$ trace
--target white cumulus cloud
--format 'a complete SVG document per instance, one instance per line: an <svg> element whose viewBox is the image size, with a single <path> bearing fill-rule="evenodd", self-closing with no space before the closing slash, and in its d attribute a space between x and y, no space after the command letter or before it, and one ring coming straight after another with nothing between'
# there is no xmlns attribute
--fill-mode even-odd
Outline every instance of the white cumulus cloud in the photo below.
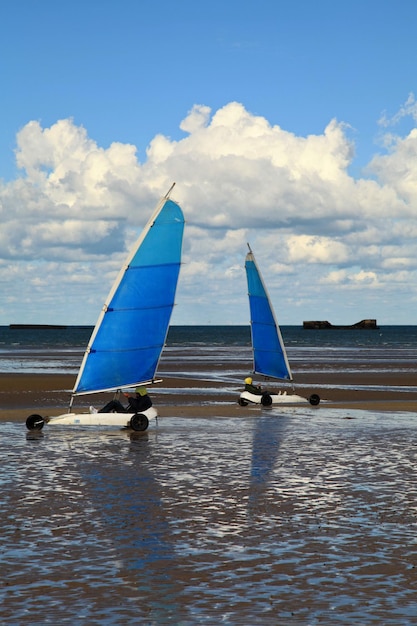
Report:
<svg viewBox="0 0 417 626"><path fill-rule="evenodd" d="M319 135L298 136L247 110L242 103L231 102L214 112L205 104L195 105L178 124L185 135L175 141L159 133L149 144L143 164L138 160L136 146L115 142L105 149L88 136L88 130L65 118L44 129L38 121L29 121L16 136L16 163L22 173L13 181L0 184L0 275L4 297L0 309L0 321L7 322L70 323L92 323L127 251L150 215L159 197L165 194L176 180L173 197L181 203L186 219L183 266L180 279L174 323L248 323L244 259L249 241L274 299L278 300L281 323L301 323L303 319L320 319L329 306L336 316L344 314L343 300L349 292L349 314L356 310L359 317L378 317L378 305L395 324L402 317L391 301L370 299L370 292L395 293L395 280L402 298L407 286L410 299L415 298L417 245L417 127L403 136L391 136L369 164L367 176L355 178L348 173L356 152L345 123L332 119ZM415 116L415 97L411 96L397 116Z"/></svg>

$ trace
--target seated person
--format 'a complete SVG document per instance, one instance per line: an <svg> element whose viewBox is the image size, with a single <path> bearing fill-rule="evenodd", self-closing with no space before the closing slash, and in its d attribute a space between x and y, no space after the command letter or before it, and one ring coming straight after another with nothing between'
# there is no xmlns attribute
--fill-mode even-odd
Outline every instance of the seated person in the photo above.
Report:
<svg viewBox="0 0 417 626"><path fill-rule="evenodd" d="M114 399L107 403L103 408L97 412L101 413L119 412L124 413L135 413L144 411L152 406L152 402L145 386L136 387L135 394L126 393L122 394L128 399L128 406L124 407L120 400Z"/></svg>
<svg viewBox="0 0 417 626"><path fill-rule="evenodd" d="M129 394L128 397L128 411L137 413L138 412L144 411L152 406L152 402L150 397L145 386L141 386L136 388L135 395Z"/></svg>
<svg viewBox="0 0 417 626"><path fill-rule="evenodd" d="M245 391L247 391L255 395L262 395L264 392L260 384L259 386L253 384L253 381L251 377L247 377L244 382L245 382Z"/></svg>

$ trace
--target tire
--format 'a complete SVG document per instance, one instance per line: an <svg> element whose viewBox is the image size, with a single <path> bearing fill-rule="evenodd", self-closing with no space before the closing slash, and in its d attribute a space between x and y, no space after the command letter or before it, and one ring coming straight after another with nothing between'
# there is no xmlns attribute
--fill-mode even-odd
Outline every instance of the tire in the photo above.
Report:
<svg viewBox="0 0 417 626"><path fill-rule="evenodd" d="M149 424L149 421L146 415L141 413L137 413L131 417L130 424L131 428L135 431L144 431L148 428Z"/></svg>
<svg viewBox="0 0 417 626"><path fill-rule="evenodd" d="M320 401L320 399L319 395L315 394L313 394L309 397L309 401L312 406L316 406L319 405Z"/></svg>
<svg viewBox="0 0 417 626"><path fill-rule="evenodd" d="M43 427L45 423L44 419L39 415L37 414L31 414L26 420L26 426L28 430L41 430Z"/></svg>
<svg viewBox="0 0 417 626"><path fill-rule="evenodd" d="M248 401L243 398L239 398L238 401L239 406L246 406L248 405Z"/></svg>
<svg viewBox="0 0 417 626"><path fill-rule="evenodd" d="M262 395L261 402L262 406L266 407L272 405L272 398L270 394L266 393Z"/></svg>

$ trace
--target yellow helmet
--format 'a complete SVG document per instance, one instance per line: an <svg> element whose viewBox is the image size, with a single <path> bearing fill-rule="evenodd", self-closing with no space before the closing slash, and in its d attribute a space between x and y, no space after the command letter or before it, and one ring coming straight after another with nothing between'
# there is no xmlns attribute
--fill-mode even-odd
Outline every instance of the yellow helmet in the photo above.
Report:
<svg viewBox="0 0 417 626"><path fill-rule="evenodd" d="M248 384L251 385L252 383L252 379L251 377L247 377L244 382L246 383L244 384Z"/></svg>

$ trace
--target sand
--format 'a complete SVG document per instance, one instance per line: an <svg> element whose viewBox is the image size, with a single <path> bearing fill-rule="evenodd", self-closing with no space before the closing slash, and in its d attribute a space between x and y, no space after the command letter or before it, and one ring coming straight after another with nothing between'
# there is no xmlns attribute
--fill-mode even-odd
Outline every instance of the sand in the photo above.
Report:
<svg viewBox="0 0 417 626"><path fill-rule="evenodd" d="M268 419L268 409L241 407L237 403L247 363L238 364L224 381L225 364L193 366L194 378L183 378L181 365L167 367L162 383L149 390L161 417L167 417L145 433L122 431L100 433L63 429L49 433L28 432L23 423L31 412L51 417L67 410L75 375L0 374L0 412L4 462L0 470L3 522L1 543L4 598L0 612L1 623L108 623L199 623L260 624L277 626L319 624L360 624L409 625L417 623L415 538L416 490L415 472L417 396L413 363L396 364L394 373L376 363L355 372L359 365L342 363L336 371L330 363L296 376L298 394L318 393L323 400L318 407L279 413L279 419ZM105 403L109 394L76 397L74 409ZM209 421L204 417L225 418Z"/></svg>
<svg viewBox="0 0 417 626"><path fill-rule="evenodd" d="M400 372L358 372L328 371L324 373L306 373L297 377L296 393L306 397L313 393L319 393L321 400L319 409L334 408L352 408L383 411L408 411L417 412L417 392L413 391L415 383L415 373L405 369ZM186 378L164 377L162 383L149 390L161 417L196 417L209 415L224 416L232 416L240 414L243 408L236 403L242 388L237 382L231 389L230 382ZM58 414L67 410L73 386L75 382L75 376L62 374L16 374L2 373L0 377L0 421L24 421L29 414L38 412L41 416ZM91 403L98 407L103 405L109 398L109 394L96 394L76 397L73 407L78 410L86 410ZM165 392L159 396L158 391L161 386ZM213 387L219 391L213 394Z"/></svg>

